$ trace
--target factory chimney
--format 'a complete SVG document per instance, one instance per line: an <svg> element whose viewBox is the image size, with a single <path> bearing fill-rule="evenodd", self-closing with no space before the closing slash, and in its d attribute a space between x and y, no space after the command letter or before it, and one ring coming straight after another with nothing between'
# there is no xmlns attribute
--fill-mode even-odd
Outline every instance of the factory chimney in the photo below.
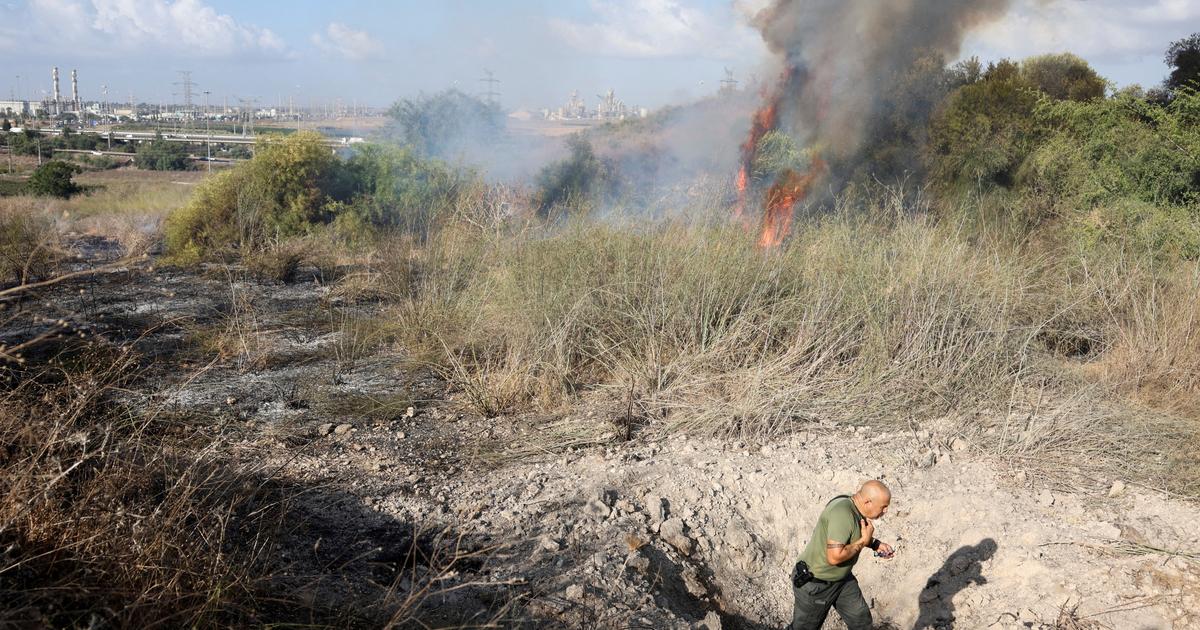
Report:
<svg viewBox="0 0 1200 630"><path fill-rule="evenodd" d="M71 78L72 100L74 111L81 112L82 110L81 104L78 92L77 77L77 71L72 68L71 74Z"/></svg>
<svg viewBox="0 0 1200 630"><path fill-rule="evenodd" d="M56 66L52 68L53 96L54 109L55 115L61 115L62 111L61 110L60 89L58 68Z"/></svg>

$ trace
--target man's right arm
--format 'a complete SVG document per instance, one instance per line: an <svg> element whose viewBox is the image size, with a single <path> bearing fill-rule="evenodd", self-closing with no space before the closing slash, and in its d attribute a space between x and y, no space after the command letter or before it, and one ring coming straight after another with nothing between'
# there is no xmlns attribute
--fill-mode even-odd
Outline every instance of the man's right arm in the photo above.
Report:
<svg viewBox="0 0 1200 630"><path fill-rule="evenodd" d="M861 536L858 540L850 542L843 542L833 539L828 539L826 546L826 560L833 566L839 565L852 559L858 555L864 547L868 546L873 539L874 525L868 520L863 518L860 522Z"/></svg>

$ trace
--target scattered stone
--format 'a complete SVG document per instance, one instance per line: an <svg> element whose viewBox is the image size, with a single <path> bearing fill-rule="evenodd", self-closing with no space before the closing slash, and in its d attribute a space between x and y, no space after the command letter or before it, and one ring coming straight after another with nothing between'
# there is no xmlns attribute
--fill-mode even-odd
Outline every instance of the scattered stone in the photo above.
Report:
<svg viewBox="0 0 1200 630"><path fill-rule="evenodd" d="M402 440L406 439L406 433L402 431L397 434L396 438Z"/></svg>
<svg viewBox="0 0 1200 630"><path fill-rule="evenodd" d="M571 601L582 601L584 594L584 589L582 585L575 584L568 586L565 590L565 598Z"/></svg>
<svg viewBox="0 0 1200 630"><path fill-rule="evenodd" d="M1120 480L1115 480L1108 492L1108 497L1112 498L1116 498L1123 495L1126 490L1126 484Z"/></svg>
<svg viewBox="0 0 1200 630"><path fill-rule="evenodd" d="M556 552L560 550L561 546L560 542L553 537L548 535L540 537L539 544L541 548L549 552Z"/></svg>
<svg viewBox="0 0 1200 630"><path fill-rule="evenodd" d="M625 561L625 566L627 570L632 570L642 575L649 575L651 564L650 559L644 555L637 549L628 552Z"/></svg>
<svg viewBox="0 0 1200 630"><path fill-rule="evenodd" d="M232 406L237 403L237 398L236 398L232 396L228 396L226 399L226 404L230 406Z"/></svg>
<svg viewBox="0 0 1200 630"><path fill-rule="evenodd" d="M415 416L415 408L411 406L409 406L406 410L404 416L404 417L409 418L411 418Z"/></svg>
<svg viewBox="0 0 1200 630"><path fill-rule="evenodd" d="M632 513L636 511L636 506L632 502L627 499L622 498L616 501L614 507L622 512L627 513Z"/></svg>
<svg viewBox="0 0 1200 630"><path fill-rule="evenodd" d="M337 425L333 430L334 435L344 435L349 433L354 428L352 424L345 423Z"/></svg>
<svg viewBox="0 0 1200 630"><path fill-rule="evenodd" d="M591 499L584 507L583 512L587 515L598 520L602 520L608 517L612 511L611 508L602 501L598 499Z"/></svg>
<svg viewBox="0 0 1200 630"><path fill-rule="evenodd" d="M1055 498L1049 489L1043 489L1037 499L1039 504L1045 507L1051 507L1055 502Z"/></svg>
<svg viewBox="0 0 1200 630"><path fill-rule="evenodd" d="M936 460L935 453L931 450L926 450L918 456L916 464L918 468L930 468L935 464Z"/></svg>
<svg viewBox="0 0 1200 630"><path fill-rule="evenodd" d="M676 517L674 517L662 522L659 533L663 540L670 544L682 554L686 556L691 554L693 546L693 541L689 538L685 532L685 526L682 520Z"/></svg>
<svg viewBox="0 0 1200 630"><path fill-rule="evenodd" d="M669 512L666 502L663 497L654 494L650 494L645 497L646 510L654 523L660 523L666 520Z"/></svg>
<svg viewBox="0 0 1200 630"><path fill-rule="evenodd" d="M1028 476L1026 471L1022 470L1017 472L1014 478L1017 483L1021 485L1025 485L1027 481Z"/></svg>
<svg viewBox="0 0 1200 630"><path fill-rule="evenodd" d="M708 589L700 578L698 570L694 567L688 566L681 572L686 590L693 596L697 598L702 598L708 596Z"/></svg>
<svg viewBox="0 0 1200 630"><path fill-rule="evenodd" d="M952 440L950 447L952 451L958 452L962 452L966 450L969 446L967 441L961 437L957 437Z"/></svg>
<svg viewBox="0 0 1200 630"><path fill-rule="evenodd" d="M701 622L700 622L695 626L695 630L722 630L722 622L720 616L714 611L709 611Z"/></svg>
<svg viewBox="0 0 1200 630"><path fill-rule="evenodd" d="M326 436L330 434L333 430L334 425L331 423L324 423L318 426L317 431L320 436Z"/></svg>

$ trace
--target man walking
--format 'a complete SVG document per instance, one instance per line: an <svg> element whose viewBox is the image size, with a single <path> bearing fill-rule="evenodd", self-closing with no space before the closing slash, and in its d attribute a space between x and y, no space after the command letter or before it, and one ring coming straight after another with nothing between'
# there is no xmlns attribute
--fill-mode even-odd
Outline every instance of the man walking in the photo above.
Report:
<svg viewBox="0 0 1200 630"><path fill-rule="evenodd" d="M890 490L880 480L867 481L853 496L840 496L832 500L822 511L812 535L793 571L794 610L791 630L820 630L831 607L836 608L849 630L870 630L872 617L852 570L863 548L874 550L880 558L890 559L895 552L891 546L874 539L874 527L872 520L880 517L887 511L891 496Z"/></svg>

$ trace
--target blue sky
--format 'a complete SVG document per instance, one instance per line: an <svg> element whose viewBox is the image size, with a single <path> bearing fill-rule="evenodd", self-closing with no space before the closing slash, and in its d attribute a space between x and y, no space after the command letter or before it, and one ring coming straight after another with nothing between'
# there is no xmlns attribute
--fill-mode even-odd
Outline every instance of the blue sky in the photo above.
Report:
<svg viewBox="0 0 1200 630"><path fill-rule="evenodd" d="M241 97L272 103L293 98L304 104L336 98L383 106L403 96L455 86L468 91L482 91L482 69L490 67L501 81L502 103L509 109L553 106L574 88L590 99L611 86L628 103L653 107L692 99L713 92L726 66L743 79L761 72L769 56L745 18L767 0L400 0L395 2L283 0L10 0L3 3L0 42L6 76L0 75L0 98L16 91L18 74L23 95L37 97L50 86L50 66L58 65L65 78L71 68L78 68L84 98L100 98L100 84L107 84L111 100L172 101L178 70L191 70L200 90L211 90L214 103ZM1161 57L1167 43L1200 29L1200 0L1055 0L1014 0L1009 16L971 35L963 51L986 59L1071 50L1087 58L1102 74L1120 83L1157 84L1166 73Z"/></svg>

